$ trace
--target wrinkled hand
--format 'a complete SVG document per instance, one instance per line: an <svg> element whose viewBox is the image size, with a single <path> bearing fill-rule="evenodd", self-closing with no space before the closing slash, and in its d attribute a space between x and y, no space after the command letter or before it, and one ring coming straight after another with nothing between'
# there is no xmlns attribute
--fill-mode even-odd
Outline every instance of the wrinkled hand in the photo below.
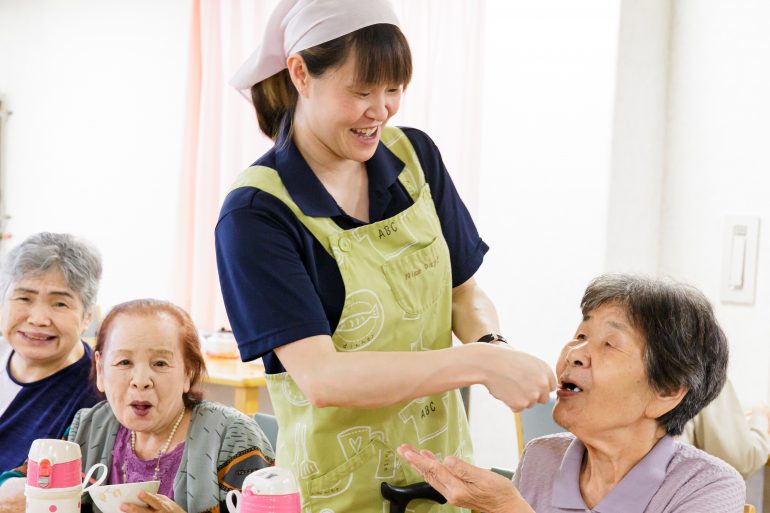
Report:
<svg viewBox="0 0 770 513"><path fill-rule="evenodd" d="M17 477L7 479L0 487L0 513L24 513L26 508L26 502L24 494L25 478Z"/></svg>
<svg viewBox="0 0 770 513"><path fill-rule="evenodd" d="M430 451L425 450L418 452L410 445L405 444L397 449L400 456L422 475L423 479L445 497L449 503L459 507L469 508L490 513L535 513L521 496L510 480L491 471L479 468L454 457L447 457L442 464Z"/></svg>
<svg viewBox="0 0 770 513"><path fill-rule="evenodd" d="M554 373L546 362L526 353L521 352L511 348L504 343L494 347L495 351L494 359L491 359L487 368L487 378L485 384L491 395L502 401L516 413L537 403L548 403L550 393L556 389L557 381Z"/></svg>
<svg viewBox="0 0 770 513"><path fill-rule="evenodd" d="M144 502L149 506L140 506L133 504L129 504L125 503L120 506L121 511L125 513L154 513L158 512L167 513L186 513L180 506L164 495L149 493L141 490L138 495L139 500Z"/></svg>

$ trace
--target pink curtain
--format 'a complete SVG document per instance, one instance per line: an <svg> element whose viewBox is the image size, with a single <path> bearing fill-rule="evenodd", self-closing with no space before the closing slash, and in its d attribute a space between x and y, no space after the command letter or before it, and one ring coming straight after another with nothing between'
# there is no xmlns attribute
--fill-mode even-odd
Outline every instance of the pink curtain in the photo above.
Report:
<svg viewBox="0 0 770 513"><path fill-rule="evenodd" d="M183 166L179 191L179 217L176 248L177 266L174 279L174 300L188 310L199 327L207 331L228 325L219 287L215 261L214 230L220 206L235 176L269 148L272 142L259 132L253 109L248 102L226 83L241 63L261 41L263 27L278 0L216 2L193 0L189 71L184 142Z"/></svg>
<svg viewBox="0 0 770 513"><path fill-rule="evenodd" d="M199 327L207 331L228 325L217 279L214 244L214 230L220 206L235 176L271 147L271 141L260 133L251 105L227 85L230 76L261 41L263 28L278 0L231 0L224 2L193 0L193 6L182 178L179 188L179 213L174 300L188 310ZM476 202L481 140L481 71L485 0L392 0L412 48L415 72L399 113L392 123L421 128L435 140L462 196L473 213Z"/></svg>

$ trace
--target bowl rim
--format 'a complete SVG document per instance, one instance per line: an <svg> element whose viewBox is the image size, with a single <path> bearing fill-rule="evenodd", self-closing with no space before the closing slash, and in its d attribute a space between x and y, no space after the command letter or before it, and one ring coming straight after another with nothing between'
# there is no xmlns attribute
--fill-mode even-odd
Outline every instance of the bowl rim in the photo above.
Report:
<svg viewBox="0 0 770 513"><path fill-rule="evenodd" d="M115 487L128 487L132 485L141 485L148 484L157 483L158 487L157 486L156 491L151 493L156 493L158 488L159 488L160 482L159 480L153 480L149 481L126 483L122 483L95 485L90 487L86 490L90 493L89 494L103 489L107 489Z"/></svg>

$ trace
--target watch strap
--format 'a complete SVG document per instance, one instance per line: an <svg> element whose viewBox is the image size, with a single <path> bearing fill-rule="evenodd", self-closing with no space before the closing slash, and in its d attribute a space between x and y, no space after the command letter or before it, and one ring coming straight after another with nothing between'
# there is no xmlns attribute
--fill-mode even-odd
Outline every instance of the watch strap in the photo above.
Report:
<svg viewBox="0 0 770 513"><path fill-rule="evenodd" d="M508 344L507 338L498 333L492 332L481 337L476 341L479 342L491 343L494 342L500 342Z"/></svg>

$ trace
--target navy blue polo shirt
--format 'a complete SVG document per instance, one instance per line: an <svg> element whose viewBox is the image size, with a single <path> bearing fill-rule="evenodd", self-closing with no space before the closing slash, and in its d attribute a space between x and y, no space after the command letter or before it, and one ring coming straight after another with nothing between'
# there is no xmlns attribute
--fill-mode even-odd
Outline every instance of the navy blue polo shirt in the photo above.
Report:
<svg viewBox="0 0 770 513"><path fill-rule="evenodd" d="M345 297L344 285L335 260L282 201L269 194L252 187L242 187L230 192L225 199L215 231L218 271L225 307L244 362L262 357L267 373L284 372L283 367L273 351L276 347L312 336L333 334L340 319ZM480 237L468 211L458 194L433 141L424 133L415 129L403 128L414 147L427 180L450 252L453 288L473 277L489 248ZM291 139L284 139L253 164L275 169L293 200L306 216L330 217L342 229L351 229L367 224L346 214L337 204L304 160ZM371 223L395 216L413 204L412 199L397 178L404 166L402 161L381 143L367 164Z"/></svg>

